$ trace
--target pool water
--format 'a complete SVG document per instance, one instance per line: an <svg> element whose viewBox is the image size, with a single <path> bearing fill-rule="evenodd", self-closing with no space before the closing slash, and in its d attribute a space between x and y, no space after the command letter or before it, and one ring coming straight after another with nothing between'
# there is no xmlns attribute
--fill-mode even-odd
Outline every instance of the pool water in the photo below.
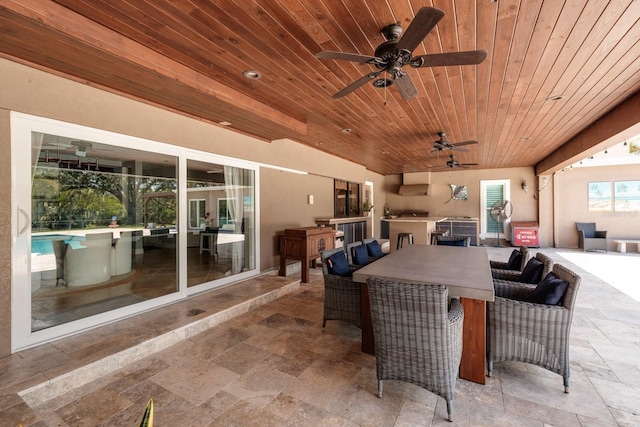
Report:
<svg viewBox="0 0 640 427"><path fill-rule="evenodd" d="M31 253L33 254L46 255L54 253L52 244L51 239L43 240L35 240L35 238L32 238L31 245Z"/></svg>

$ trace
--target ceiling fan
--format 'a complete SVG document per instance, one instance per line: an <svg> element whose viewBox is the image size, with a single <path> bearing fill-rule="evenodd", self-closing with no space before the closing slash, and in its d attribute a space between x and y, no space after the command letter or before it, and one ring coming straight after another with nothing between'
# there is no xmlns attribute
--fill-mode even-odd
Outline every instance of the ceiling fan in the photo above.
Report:
<svg viewBox="0 0 640 427"><path fill-rule="evenodd" d="M466 168L470 166L476 166L479 164L477 163L460 163L456 160L454 155L450 155L450 160L447 161L446 164L447 167L452 169L458 167Z"/></svg>
<svg viewBox="0 0 640 427"><path fill-rule="evenodd" d="M417 91L409 75L402 68L408 64L413 68L480 64L486 58L487 52L483 50L430 54L413 57L413 51L444 16L444 11L430 7L421 7L404 34L401 26L397 23L386 26L381 31L387 41L377 47L373 56L332 51L320 51L315 56L322 59L345 60L360 63L366 63L376 66L379 70L367 74L333 95L334 98L339 98L344 96L372 80L375 87L386 87L395 83L403 99L407 100L417 96ZM384 78L377 79L379 75L386 71L392 79Z"/></svg>
<svg viewBox="0 0 640 427"><path fill-rule="evenodd" d="M446 150L452 150L456 151L467 152L471 149L463 148L458 148L466 145L478 144L478 141L466 141L458 143L452 143L445 138L445 132L438 132L439 140L433 142L433 149L429 152L432 153L440 152Z"/></svg>

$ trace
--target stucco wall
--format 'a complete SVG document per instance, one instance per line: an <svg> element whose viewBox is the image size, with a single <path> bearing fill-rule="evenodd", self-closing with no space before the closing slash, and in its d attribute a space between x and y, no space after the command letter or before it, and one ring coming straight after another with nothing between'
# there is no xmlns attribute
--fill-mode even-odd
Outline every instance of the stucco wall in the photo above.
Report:
<svg viewBox="0 0 640 427"><path fill-rule="evenodd" d="M640 212L588 212L588 182L610 181L640 180L640 165L629 165L602 167L590 167L566 169L564 173L559 173L556 180L556 188L555 203L557 203L556 233L556 246L566 248L578 248L578 239L575 227L575 222L595 222L598 230L607 230L609 241L609 250L615 250L615 244L611 239L617 237L636 239L640 239Z"/></svg>
<svg viewBox="0 0 640 427"><path fill-rule="evenodd" d="M510 201L513 207L513 214L511 219L515 221L538 221L535 179L532 168L510 168L490 170L458 170L454 171L412 174L407 174L400 176L387 177L385 187L388 193L386 200L393 213L405 210L422 210L427 211L433 216L461 216L480 217L480 180L510 179ZM430 196L398 196L398 190L404 179L405 183L430 183ZM454 200L447 203L451 196L451 184L468 186L468 201ZM521 184L523 180L527 181L529 188L528 193L523 192Z"/></svg>
<svg viewBox="0 0 640 427"><path fill-rule="evenodd" d="M171 112L78 83L9 61L0 58L0 146L5 154L0 159L0 196L4 202L0 208L0 218L6 225L11 223L11 194L10 133L9 128L10 110L64 121L218 154L284 167L308 171L310 175L299 175L261 167L261 259L259 265L261 271L277 266L279 259L274 235L283 228L314 225L313 218L331 216L333 209L333 177L363 183L366 179L382 182L383 177L367 170L362 166L286 139L268 142L237 133L225 128ZM10 352L11 229L5 226L0 232L0 275L4 278L0 285L0 356ZM314 205L307 205L307 194L314 194Z"/></svg>

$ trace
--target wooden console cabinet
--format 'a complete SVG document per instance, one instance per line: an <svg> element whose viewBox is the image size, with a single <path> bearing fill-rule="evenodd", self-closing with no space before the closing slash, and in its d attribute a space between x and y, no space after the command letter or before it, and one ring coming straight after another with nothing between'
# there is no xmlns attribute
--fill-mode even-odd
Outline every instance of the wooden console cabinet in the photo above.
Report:
<svg viewBox="0 0 640 427"><path fill-rule="evenodd" d="M315 260L320 257L320 252L326 250L334 248L335 232L331 227L306 227L286 229L280 237L280 265L279 276L286 276L286 259L292 259L301 261L301 281L305 283L309 283L309 266L310 262L315 268Z"/></svg>

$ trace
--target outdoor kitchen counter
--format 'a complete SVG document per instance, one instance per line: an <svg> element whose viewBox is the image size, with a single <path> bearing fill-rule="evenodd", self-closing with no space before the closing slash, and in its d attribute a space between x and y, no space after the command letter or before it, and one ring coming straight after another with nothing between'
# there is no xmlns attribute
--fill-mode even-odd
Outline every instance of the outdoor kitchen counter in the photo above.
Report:
<svg viewBox="0 0 640 427"><path fill-rule="evenodd" d="M446 217L404 217L392 218L384 218L381 220L389 222L389 229L390 251L392 252L396 250L396 248L398 233L413 233L414 244L419 244L430 245L431 233L436 228L436 224L447 219Z"/></svg>

